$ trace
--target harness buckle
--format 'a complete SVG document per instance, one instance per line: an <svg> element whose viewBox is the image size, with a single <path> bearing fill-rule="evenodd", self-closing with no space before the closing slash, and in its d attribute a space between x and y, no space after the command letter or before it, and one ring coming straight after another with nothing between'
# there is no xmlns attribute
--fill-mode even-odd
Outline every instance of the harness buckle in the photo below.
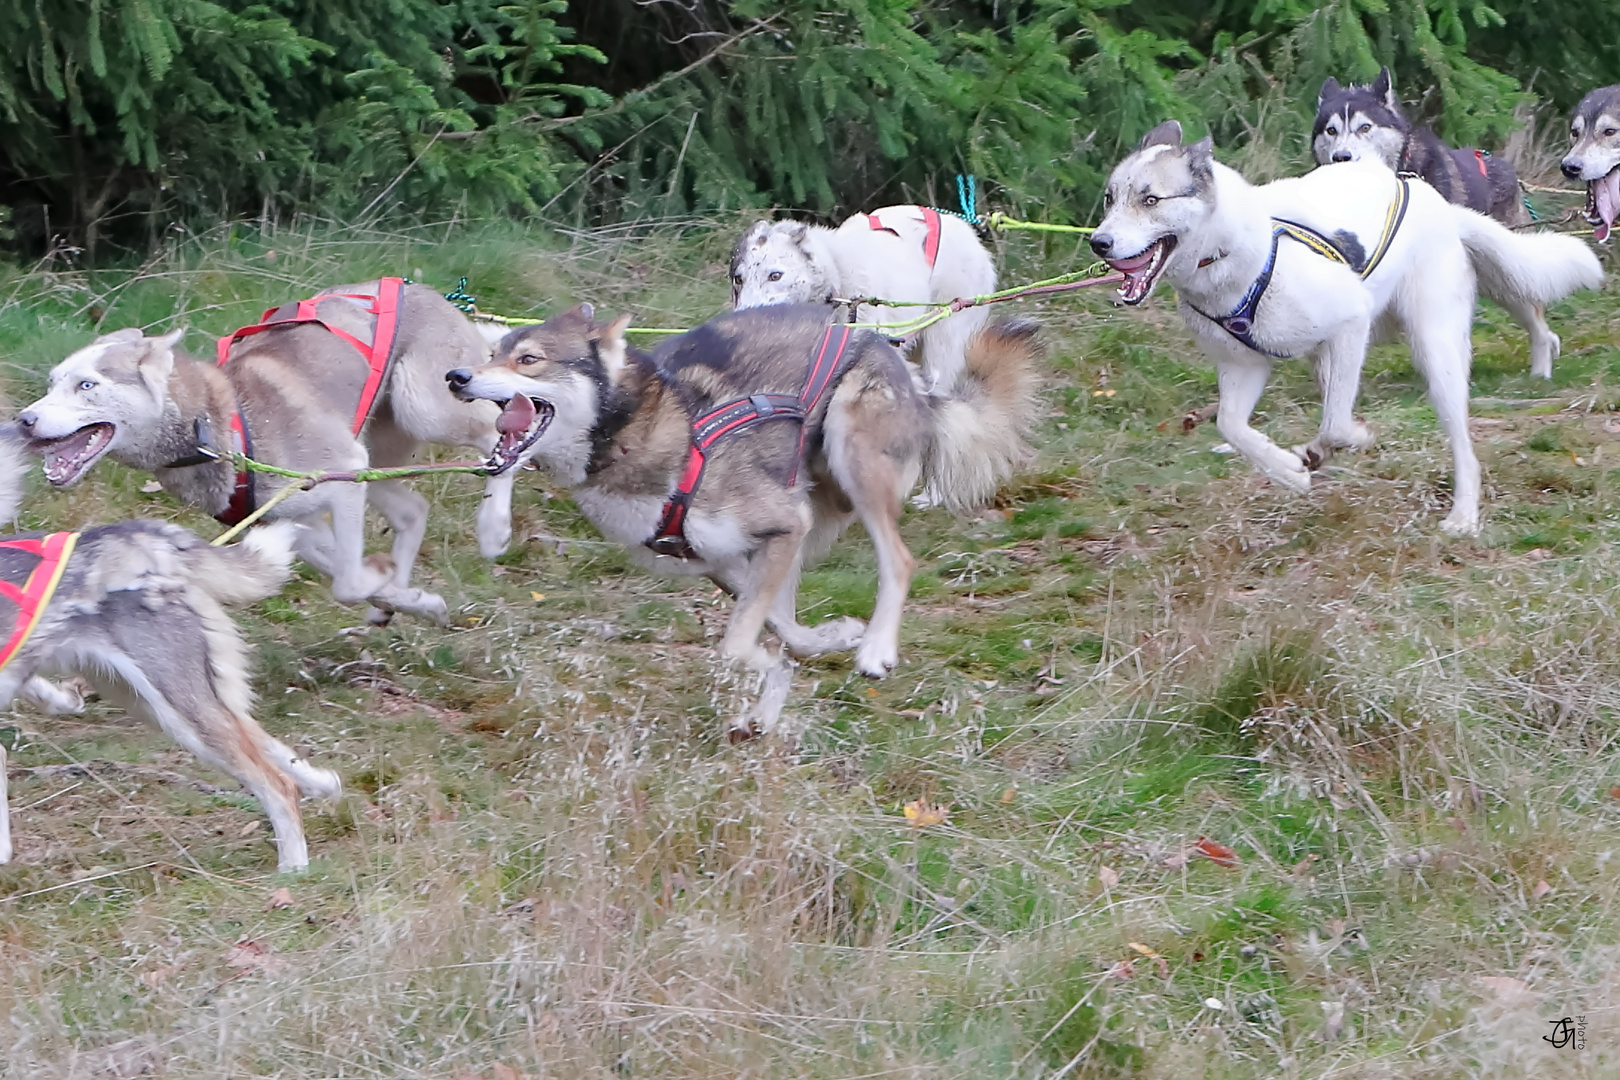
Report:
<svg viewBox="0 0 1620 1080"><path fill-rule="evenodd" d="M759 419L765 419L770 417L776 412L776 408L767 394L752 394L749 399Z"/></svg>
<svg viewBox="0 0 1620 1080"><path fill-rule="evenodd" d="M686 559L691 557L694 553L684 536L680 534L672 535L658 535L647 541L646 545L656 556Z"/></svg>

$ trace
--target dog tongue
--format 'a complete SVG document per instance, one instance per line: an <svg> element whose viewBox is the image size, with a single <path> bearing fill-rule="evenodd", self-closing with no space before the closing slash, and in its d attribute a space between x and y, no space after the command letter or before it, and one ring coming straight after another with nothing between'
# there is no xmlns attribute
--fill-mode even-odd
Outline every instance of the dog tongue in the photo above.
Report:
<svg viewBox="0 0 1620 1080"><path fill-rule="evenodd" d="M520 436L527 432L532 425L536 415L536 409L531 399L524 394L517 394L507 403L497 420L496 427L500 434L510 436Z"/></svg>
<svg viewBox="0 0 1620 1080"><path fill-rule="evenodd" d="M1600 222L1594 223L1594 235L1596 240L1601 243L1607 240L1620 207L1620 168L1611 172L1593 184L1595 208Z"/></svg>

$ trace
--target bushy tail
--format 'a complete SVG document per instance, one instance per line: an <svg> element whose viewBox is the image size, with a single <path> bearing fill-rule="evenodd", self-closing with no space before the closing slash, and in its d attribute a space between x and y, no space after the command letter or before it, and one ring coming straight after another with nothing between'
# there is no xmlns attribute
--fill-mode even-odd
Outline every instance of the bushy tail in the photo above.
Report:
<svg viewBox="0 0 1620 1080"><path fill-rule="evenodd" d="M925 493L934 501L955 512L963 512L988 504L1001 484L1032 456L1025 437L1033 421L1037 380L1036 364L1044 352L1037 338L1038 325L1030 320L1006 320L987 325L969 340L963 377L950 398L931 398L935 433L924 462Z"/></svg>
<svg viewBox="0 0 1620 1080"><path fill-rule="evenodd" d="M1602 265L1588 246L1577 237L1543 232L1513 232L1485 215L1458 208L1461 238L1475 268L1481 292L1499 302L1521 299L1544 304L1556 301L1579 289L1599 287L1603 279Z"/></svg>
<svg viewBox="0 0 1620 1080"><path fill-rule="evenodd" d="M251 529L239 543L218 547L202 545L188 552L187 569L192 583L220 603L229 604L249 603L276 594L289 577L294 556L293 545L299 526L291 522L278 522Z"/></svg>

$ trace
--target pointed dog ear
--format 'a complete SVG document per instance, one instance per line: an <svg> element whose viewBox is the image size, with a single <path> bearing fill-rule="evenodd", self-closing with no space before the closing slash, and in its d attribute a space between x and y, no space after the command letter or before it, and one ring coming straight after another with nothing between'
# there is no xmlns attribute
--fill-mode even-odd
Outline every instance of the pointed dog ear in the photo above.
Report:
<svg viewBox="0 0 1620 1080"><path fill-rule="evenodd" d="M1339 94L1343 89L1335 77L1329 76L1325 80L1320 90L1318 100L1318 109L1322 107L1330 97Z"/></svg>
<svg viewBox="0 0 1620 1080"><path fill-rule="evenodd" d="M591 321L594 317L594 306L589 302L580 302L573 310L579 314L584 320Z"/></svg>
<svg viewBox="0 0 1620 1080"><path fill-rule="evenodd" d="M161 397L165 391L165 387L174 365L174 348L186 331L182 328L163 335L144 339L145 350L138 364L138 370L154 396Z"/></svg>
<svg viewBox="0 0 1620 1080"><path fill-rule="evenodd" d="M1213 174L1212 168L1213 160L1213 144L1211 136L1206 136L1197 142L1186 148L1185 154L1192 172L1201 179L1209 179Z"/></svg>
<svg viewBox="0 0 1620 1080"><path fill-rule="evenodd" d="M1394 111L1399 111L1399 102L1394 90L1392 74L1389 68L1386 66L1381 68L1380 73L1370 88L1373 94L1381 99L1387 107Z"/></svg>
<svg viewBox="0 0 1620 1080"><path fill-rule="evenodd" d="M625 314L592 331L592 341L597 355L602 363L609 383L616 384L626 365L628 346L626 331L632 320L631 314Z"/></svg>
<svg viewBox="0 0 1620 1080"><path fill-rule="evenodd" d="M1164 122L1151 129L1143 138L1138 147L1138 151L1144 150L1151 146L1158 145L1165 145L1173 147L1181 146L1183 138L1183 129L1179 122L1172 119Z"/></svg>

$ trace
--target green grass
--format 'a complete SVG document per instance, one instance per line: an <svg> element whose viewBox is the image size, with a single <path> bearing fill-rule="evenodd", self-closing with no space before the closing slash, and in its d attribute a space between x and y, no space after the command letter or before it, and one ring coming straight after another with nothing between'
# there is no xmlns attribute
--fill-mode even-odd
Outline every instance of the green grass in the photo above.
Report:
<svg viewBox="0 0 1620 1080"><path fill-rule="evenodd" d="M1378 347L1369 360L1361 408L1379 435L1375 450L1338 459L1306 497L1278 491L1179 418L1214 399L1214 380L1164 300L1129 312L1094 294L1034 304L1050 345L1039 460L977 517L911 512L903 528L920 565L893 677L868 683L839 655L801 664L786 714L795 737L729 748L722 733L750 686L711 662L730 605L710 585L649 578L592 531L563 491L532 472L519 480L515 551L487 564L469 541L479 486L466 476L419 481L435 508L419 574L452 603L453 626L368 628L309 572L239 620L254 643L260 720L345 778L342 804L307 808L312 873L283 880L253 800L188 782L222 783L165 740L99 703L79 719L19 713L11 781L19 859L0 871L0 1076L495 1077L497 1063L534 1077L1402 1077L1614 1076L1620 846L1620 623L1617 295L1608 291L1554 307L1566 350L1550 386L1528 376L1523 333L1490 308L1476 331L1476 435L1486 474L1486 527L1478 540L1444 539L1450 461L1402 348ZM690 325L724 306L724 262L738 219L574 235L463 226L405 235L227 232L182 243L138 274L91 276L57 265L0 277L0 338L13 402L36 393L49 366L101 327L189 325L193 351L280 299L389 271L450 286L464 274L486 309L526 316L585 298L648 325ZM23 524L44 528L156 515L213 535L213 523L106 464L78 490L34 493ZM867 613L874 595L874 558L858 528L804 582L809 619ZM1278 441L1304 441L1317 413L1309 370L1280 367L1259 420ZM1036 278L1084 263L1073 244L998 237L1006 280ZM1587 1050L1555 1050L1540 1038L1564 1014L1588 1017ZM914 829L901 809L916 799L948 809L946 822ZM1200 837L1235 849L1231 867L1198 854ZM85 762L92 776L40 769ZM293 906L266 908L283 885Z"/></svg>

